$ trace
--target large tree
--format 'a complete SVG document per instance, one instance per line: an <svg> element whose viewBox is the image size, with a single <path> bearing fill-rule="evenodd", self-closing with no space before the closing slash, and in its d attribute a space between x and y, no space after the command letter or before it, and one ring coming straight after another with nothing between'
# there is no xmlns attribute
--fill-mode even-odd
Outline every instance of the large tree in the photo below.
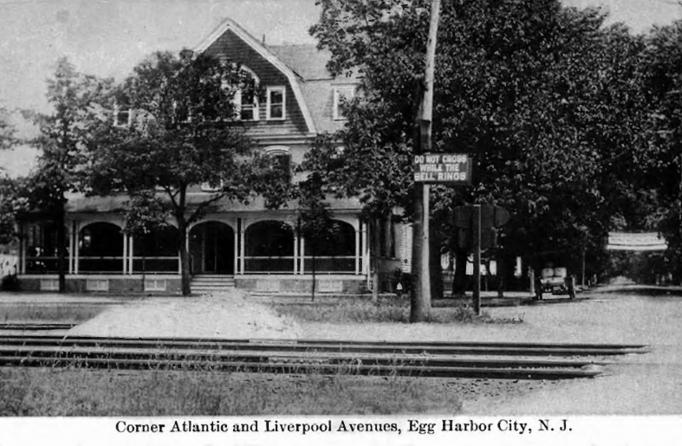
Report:
<svg viewBox="0 0 682 446"><path fill-rule="evenodd" d="M182 51L179 56L166 52L155 53L136 67L133 73L116 91L109 108L130 110L126 123L108 121L102 125L92 147L92 166L91 175L93 191L100 194L126 193L130 196L128 219L152 215L167 218L175 224L179 232L178 248L180 253L183 295L190 295L190 264L187 246L188 231L191 224L197 221L220 200L248 200L254 192L263 192L277 204L281 204L276 181L269 182L264 178L279 179L276 167L267 158L250 155L251 143L238 123L239 110L234 97L239 92L244 99L258 93L258 87L248 73L237 64L204 55L192 56L190 51ZM193 189L202 185L210 187L211 192L188 194ZM140 226L132 221L130 227Z"/></svg>
<svg viewBox="0 0 682 446"><path fill-rule="evenodd" d="M5 107L0 106L0 149L6 149L12 147L16 141L15 136L15 129L10 122L10 114Z"/></svg>
<svg viewBox="0 0 682 446"><path fill-rule="evenodd" d="M6 173L2 171L2 167L0 167L0 243L8 243L15 237L15 209L17 205L18 193L18 182L8 177ZM6 109L0 106L0 149L6 149L12 147L15 141L14 137L15 131L13 127L9 122L9 115Z"/></svg>
<svg viewBox="0 0 682 446"><path fill-rule="evenodd" d="M650 117L648 138L651 142L649 156L642 160L649 167L647 179L654 186L661 205L659 227L665 235L670 247L666 255L678 283L682 280L682 92L682 21L678 21L670 25L654 29L647 37L644 63L644 90L650 105Z"/></svg>
<svg viewBox="0 0 682 446"><path fill-rule="evenodd" d="M30 113L38 127L38 136L28 142L38 147L39 151L36 168L30 174L23 193L28 202L34 217L45 218L52 221L57 227L57 267L59 279L59 291L63 292L65 288L66 258L66 245L65 210L68 193L82 190L85 178L86 148L92 137L92 132L100 114L98 106L106 92L108 83L95 77L79 73L66 58L59 58L53 77L47 80L47 100L52 109L50 113Z"/></svg>
<svg viewBox="0 0 682 446"><path fill-rule="evenodd" d="M618 183L604 181L616 174L616 163L636 158L627 151L636 143L641 120L636 80L631 79L642 44L620 27L604 28L600 11L563 8L559 1L469 0L443 3L436 59L434 111L434 147L441 152L469 152L474 158L473 187L454 189L450 187L433 188L433 220L443 239L457 246L446 220L453 206L467 202L493 202L508 208L513 215L502 236L506 248L539 263L537 253L552 251L571 253L579 246L596 248L606 232L610 216L609 197L625 195ZM353 0L346 1L322 0L322 16L311 32L333 54L328 68L338 74L356 69L361 73L363 95L348 104L348 125L337 136L345 145L340 163L331 144L319 145L310 153L309 164L326 172L329 180L341 194L359 195L369 209L382 213L397 205L411 211L411 162L415 145L414 119L420 99L418 87L422 79L429 1L394 2Z"/></svg>

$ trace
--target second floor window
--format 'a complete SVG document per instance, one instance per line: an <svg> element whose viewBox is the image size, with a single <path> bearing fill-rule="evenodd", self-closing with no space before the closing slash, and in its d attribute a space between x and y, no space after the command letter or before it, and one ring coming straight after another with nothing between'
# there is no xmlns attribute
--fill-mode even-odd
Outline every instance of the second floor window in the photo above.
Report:
<svg viewBox="0 0 682 446"><path fill-rule="evenodd" d="M285 96L286 92L285 87L268 87L266 96L267 100L266 113L266 119L271 120L280 120L285 119L286 115L285 108Z"/></svg>
<svg viewBox="0 0 682 446"><path fill-rule="evenodd" d="M265 148L264 147L264 152L272 161L271 167L280 173L287 183L290 183L292 178L292 166L291 164L292 160L290 150L287 146L270 146Z"/></svg>
<svg viewBox="0 0 682 446"><path fill-rule="evenodd" d="M128 107L116 104L114 108L114 126L119 127L128 127L131 123L131 119L132 115L130 110Z"/></svg>
<svg viewBox="0 0 682 446"><path fill-rule="evenodd" d="M345 102L353 98L355 94L355 85L343 85L334 87L333 92L333 108L332 112L334 120L342 120L346 119L344 112L344 108Z"/></svg>

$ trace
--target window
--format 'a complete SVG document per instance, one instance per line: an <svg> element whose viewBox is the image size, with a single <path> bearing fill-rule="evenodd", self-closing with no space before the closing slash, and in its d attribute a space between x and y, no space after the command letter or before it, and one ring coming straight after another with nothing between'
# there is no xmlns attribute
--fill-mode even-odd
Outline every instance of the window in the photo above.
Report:
<svg viewBox="0 0 682 446"><path fill-rule="evenodd" d="M333 119L338 120L342 120L347 119L343 112L344 102L353 98L355 94L355 85L345 85L343 86L338 86L334 87L333 92L333 109L332 111Z"/></svg>
<svg viewBox="0 0 682 446"><path fill-rule="evenodd" d="M271 120L281 120L285 119L285 87L267 87L267 94L266 119Z"/></svg>
<svg viewBox="0 0 682 446"><path fill-rule="evenodd" d="M233 99L233 104L235 108L236 115L240 120L247 121L258 121L259 119L257 95L252 91L246 93L240 89L235 92Z"/></svg>
<svg viewBox="0 0 682 446"><path fill-rule="evenodd" d="M285 146L268 146L263 149L263 151L272 161L272 168L275 170L280 171L287 180L287 182L291 182L292 176L291 155L289 147Z"/></svg>
<svg viewBox="0 0 682 446"><path fill-rule="evenodd" d="M116 104L114 107L114 126L119 127L126 127L130 126L131 122L132 114L130 108Z"/></svg>

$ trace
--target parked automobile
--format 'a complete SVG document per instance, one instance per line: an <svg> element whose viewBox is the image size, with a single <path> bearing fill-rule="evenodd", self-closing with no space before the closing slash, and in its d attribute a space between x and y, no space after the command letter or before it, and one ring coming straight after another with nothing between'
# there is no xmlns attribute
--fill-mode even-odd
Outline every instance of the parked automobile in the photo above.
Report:
<svg viewBox="0 0 682 446"><path fill-rule="evenodd" d="M571 299L575 298L575 289L573 277L568 275L567 268L563 267L548 267L541 270L541 275L538 282L536 291L538 299L542 299L543 293L550 293L554 295L568 294Z"/></svg>

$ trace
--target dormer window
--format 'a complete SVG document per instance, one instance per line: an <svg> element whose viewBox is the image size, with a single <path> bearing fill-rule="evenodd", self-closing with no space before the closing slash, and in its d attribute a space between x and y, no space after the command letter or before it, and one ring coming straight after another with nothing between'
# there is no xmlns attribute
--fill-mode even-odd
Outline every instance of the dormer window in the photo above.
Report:
<svg viewBox="0 0 682 446"><path fill-rule="evenodd" d="M253 91L246 93L240 89L235 92L233 99L233 104L235 108L235 112L238 118L239 119L245 121L259 121L258 104L257 97Z"/></svg>
<svg viewBox="0 0 682 446"><path fill-rule="evenodd" d="M285 87L281 86L275 87L268 87L266 93L267 102L266 105L266 119L271 120L282 120L286 118L285 105L285 96L286 92Z"/></svg>
<svg viewBox="0 0 682 446"><path fill-rule="evenodd" d="M127 127L131 125L132 114L130 108L116 104L114 107L114 126L119 127Z"/></svg>
<svg viewBox="0 0 682 446"><path fill-rule="evenodd" d="M347 119L344 113L343 107L345 102L353 98L355 94L355 85L344 85L342 86L335 86L333 90L333 107L332 114L334 120L343 120Z"/></svg>
<svg viewBox="0 0 682 446"><path fill-rule="evenodd" d="M232 106L234 111L233 116L235 120L250 121L258 121L260 118L259 114L258 87L260 82L258 77L252 70L245 66L239 68L242 78L239 84L234 84L230 85L227 81L223 81L223 89L232 91Z"/></svg>

